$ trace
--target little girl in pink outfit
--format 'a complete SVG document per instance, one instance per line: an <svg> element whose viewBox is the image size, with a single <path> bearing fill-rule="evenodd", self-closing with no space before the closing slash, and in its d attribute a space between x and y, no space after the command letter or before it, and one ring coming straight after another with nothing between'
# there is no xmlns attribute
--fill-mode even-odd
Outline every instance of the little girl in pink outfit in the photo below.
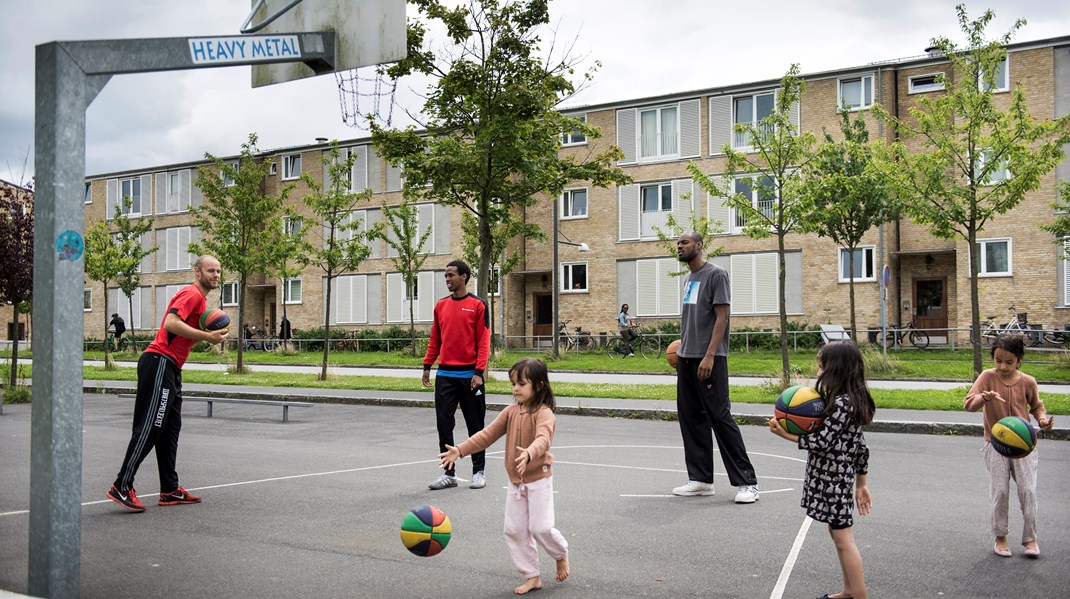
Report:
<svg viewBox="0 0 1070 599"><path fill-rule="evenodd" d="M541 360L526 358L513 365L509 372L515 404L507 406L492 423L457 447L446 445L446 451L438 455L443 468L452 468L456 459L486 449L504 434L506 438L505 465L510 482L505 507L504 535L513 562L526 581L513 590L518 596L542 588L536 543L556 560L556 580L563 581L569 576L568 543L555 527L552 475L553 456L549 452L555 429L555 400L549 384L547 367Z"/></svg>

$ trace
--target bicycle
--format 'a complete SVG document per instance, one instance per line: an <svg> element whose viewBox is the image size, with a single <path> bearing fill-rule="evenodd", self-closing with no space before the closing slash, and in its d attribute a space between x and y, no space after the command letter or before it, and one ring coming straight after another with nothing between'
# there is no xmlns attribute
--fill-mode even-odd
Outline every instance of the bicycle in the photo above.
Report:
<svg viewBox="0 0 1070 599"><path fill-rule="evenodd" d="M986 317L980 324L981 343L986 347L991 347L997 338L1003 334L1022 334L1026 344L1031 347L1035 347L1041 343L1041 333L1028 326L1026 312L1019 313L1014 305L1007 308L1013 314L1006 324L1001 326L996 323L996 316L992 315ZM976 337L971 330L970 339L971 344L975 342Z"/></svg>
<svg viewBox="0 0 1070 599"><path fill-rule="evenodd" d="M882 340L883 347L902 346L904 339L908 339L912 345L918 349L924 349L928 347L930 342L929 336L924 330L918 329L914 317L903 328L890 328Z"/></svg>
<svg viewBox="0 0 1070 599"><path fill-rule="evenodd" d="M112 349L115 348L114 334L109 334L104 342L110 352L124 352L130 349L131 342L129 335L124 335L119 339L118 349Z"/></svg>
<svg viewBox="0 0 1070 599"><path fill-rule="evenodd" d="M358 335L358 330L346 330L344 329L339 331L339 337L333 337L332 340L333 348L337 351L343 351L345 350L356 351L358 347L357 341Z"/></svg>
<svg viewBox="0 0 1070 599"><path fill-rule="evenodd" d="M655 358L661 355L662 349L659 340L655 337L646 336L637 325L633 325L633 332L635 336L630 343L625 341L623 337L618 335L610 339L606 346L606 353L611 358L623 358L632 355L637 352L645 359Z"/></svg>
<svg viewBox="0 0 1070 599"><path fill-rule="evenodd" d="M596 348L598 344L596 339L592 336L590 332L585 331L579 326L574 327L575 333L568 333L567 326L572 320L560 321L558 332L559 338L559 351L584 351Z"/></svg>

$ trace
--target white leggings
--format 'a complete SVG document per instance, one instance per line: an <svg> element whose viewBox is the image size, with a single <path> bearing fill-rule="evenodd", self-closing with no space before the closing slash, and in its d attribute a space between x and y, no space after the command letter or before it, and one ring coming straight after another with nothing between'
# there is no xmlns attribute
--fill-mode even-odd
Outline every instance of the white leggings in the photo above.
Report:
<svg viewBox="0 0 1070 599"><path fill-rule="evenodd" d="M536 542L555 560L564 559L567 555L568 544L555 525L552 476L528 483L514 484L510 482L505 507L504 536L514 564L525 579L539 576L540 570Z"/></svg>
<svg viewBox="0 0 1070 599"><path fill-rule="evenodd" d="M1018 498L1023 517L1022 545L1036 540L1036 513L1037 509L1036 490L1036 481L1038 465L1038 451L1034 450L1031 454L1023 458L1011 459L1003 456L993 449L990 443L986 442L981 451L990 479L990 494L992 510L992 533L998 537L1006 537L1008 532L1009 491L1011 479L1015 481Z"/></svg>

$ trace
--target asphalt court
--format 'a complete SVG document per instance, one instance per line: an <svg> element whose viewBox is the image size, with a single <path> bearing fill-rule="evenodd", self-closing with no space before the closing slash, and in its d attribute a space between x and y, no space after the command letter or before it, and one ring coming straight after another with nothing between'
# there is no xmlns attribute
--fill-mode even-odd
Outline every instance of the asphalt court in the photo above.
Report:
<svg viewBox="0 0 1070 599"><path fill-rule="evenodd" d="M426 486L436 475L434 416L429 409L320 404L292 414L284 425L274 410L220 404L211 419L187 405L179 454L181 484L205 498L200 506L158 507L155 456L143 462L136 484L149 509L143 514L128 514L104 498L129 438L132 401L87 394L84 407L81 585L83 597L135 597L172 595L200 597L507 597L519 581L501 537L505 478L501 440L488 453L488 488L429 491ZM553 582L553 561L543 553L544 587L536 597L640 597L811 598L840 589L840 571L826 525L808 522L799 506L805 454L759 427L743 426L742 431L759 477L761 500L755 505L737 505L718 457L715 465L717 496L678 499L669 492L686 480L678 423L561 415L554 444L557 525L571 546L572 577L564 583ZM1063 597L1070 582L1070 513L1070 442L1046 441L1040 447L1039 561L1025 559L1018 544L1022 519L1012 496L1010 539L1016 556L1007 560L991 554L987 482L977 437L868 433L874 513L855 522L871 597ZM30 405L15 405L0 415L0 589L25 593L27 565ZM397 529L406 510L429 502L447 512L454 526L453 540L440 556L412 557L401 544ZM468 479L472 466L465 458L458 473Z"/></svg>

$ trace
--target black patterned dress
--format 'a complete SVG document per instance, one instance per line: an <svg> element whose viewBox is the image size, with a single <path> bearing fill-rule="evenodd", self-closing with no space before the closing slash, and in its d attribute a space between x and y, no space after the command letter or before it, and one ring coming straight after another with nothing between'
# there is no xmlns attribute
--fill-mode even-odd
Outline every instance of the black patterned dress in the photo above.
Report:
<svg viewBox="0 0 1070 599"><path fill-rule="evenodd" d="M835 528L845 528L853 525L855 474L867 474L869 453L861 426L850 423L847 410L848 398L846 394L834 398L834 408L817 431L799 438L798 448L808 450L808 456L804 489L801 505L809 516L815 520L829 524Z"/></svg>

